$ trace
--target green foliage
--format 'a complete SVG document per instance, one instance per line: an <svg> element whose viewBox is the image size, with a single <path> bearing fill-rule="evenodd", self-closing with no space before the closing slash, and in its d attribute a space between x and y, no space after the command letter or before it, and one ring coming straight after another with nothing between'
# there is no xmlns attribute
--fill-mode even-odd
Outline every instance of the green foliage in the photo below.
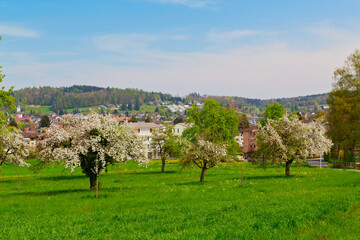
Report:
<svg viewBox="0 0 360 240"><path fill-rule="evenodd" d="M196 142L200 138L214 143L227 144L227 149L229 154L234 155L238 153L238 145L235 140L234 136L238 135L239 116L235 110L231 109L226 109L225 107L221 107L219 103L214 100L209 98L205 101L203 109L201 111L197 106L193 106L188 112L189 118L187 122L193 124L192 127L188 128L184 131L183 136L192 142Z"/></svg>
<svg viewBox="0 0 360 240"><path fill-rule="evenodd" d="M174 134L173 131L174 128L171 126L166 126L165 130L160 131L155 129L152 134L151 147L153 149L158 152L161 157L162 161L162 172L164 172L166 161L167 158L171 157L176 158L174 157L179 158L183 156L184 155L187 148L187 146L186 141L182 140L179 136Z"/></svg>
<svg viewBox="0 0 360 240"><path fill-rule="evenodd" d="M359 173L355 172L300 167L294 168L294 177L286 178L274 168L270 167L265 171L244 162L244 184L241 188L241 164L221 164L208 173L206 184L196 182L199 173L197 168L181 169L175 160L168 164L168 173L157 174L161 165L160 161L152 161L147 168L139 168L136 163L121 164L120 168L109 167L108 173L100 176L102 187L102 194L96 200L93 193L88 190L88 180L79 169L72 173L63 170L63 166L57 167L53 165L41 170L35 177L28 169L5 165L1 174L0 197L3 201L0 210L3 224L0 239L164 239L330 239L357 239L360 227L360 198ZM21 189L17 191L18 175L20 176ZM121 176L120 182L117 174Z"/></svg>
<svg viewBox="0 0 360 240"><path fill-rule="evenodd" d="M326 115L326 112L321 110L319 112L318 110L314 117L315 120L324 121L325 123L327 119L325 119Z"/></svg>
<svg viewBox="0 0 360 240"><path fill-rule="evenodd" d="M184 121L184 119L180 116L178 116L173 122L174 126L175 125L179 123L183 123Z"/></svg>
<svg viewBox="0 0 360 240"><path fill-rule="evenodd" d="M238 128L239 130L239 132L241 132L245 129L250 127L250 124L247 118L246 114L241 114L241 116Z"/></svg>
<svg viewBox="0 0 360 240"><path fill-rule="evenodd" d="M346 152L354 152L355 147L360 144L360 88L360 50L356 50L353 54L350 55L345 63L345 66L338 68L334 73L335 82L333 85L333 89L329 95L328 101L329 105L329 112L328 117L330 129L329 130L329 134L335 144ZM347 154L351 159L352 154Z"/></svg>
<svg viewBox="0 0 360 240"><path fill-rule="evenodd" d="M140 102L138 98L136 100L134 109L135 111L139 111L140 109Z"/></svg>
<svg viewBox="0 0 360 240"><path fill-rule="evenodd" d="M41 118L40 124L39 125L41 128L46 127L50 127L50 120L48 116L47 115L43 115Z"/></svg>
<svg viewBox="0 0 360 240"><path fill-rule="evenodd" d="M11 118L9 124L10 127L13 127L18 128L18 125L15 119L13 118Z"/></svg>
<svg viewBox="0 0 360 240"><path fill-rule="evenodd" d="M7 120L5 114L6 110L8 112L16 109L15 106L15 100L12 95L13 87L12 87L8 90L7 91L3 85L0 89L0 125L1 125L5 124ZM2 68L0 65L0 83L2 83L4 78L5 78L5 74L2 73L1 68Z"/></svg>
<svg viewBox="0 0 360 240"><path fill-rule="evenodd" d="M130 121L128 122L134 123L138 122L136 117L134 116L136 115L132 115Z"/></svg>
<svg viewBox="0 0 360 240"><path fill-rule="evenodd" d="M16 100L19 103L27 105L32 105L51 106L51 108L56 110L89 107L104 105L108 103L117 104L122 104L123 111L128 110L125 105L128 104L135 104L136 109L139 105L141 110L142 103L156 100L169 101L176 101L179 99L169 94L142 91L137 89L130 89L102 88L90 86L79 86L75 85L71 87L64 87L56 88L52 87L28 88L21 89L14 92Z"/></svg>
<svg viewBox="0 0 360 240"><path fill-rule="evenodd" d="M267 119L279 120L279 119L283 117L286 112L286 111L283 105L280 104L276 102L274 104L270 104L266 106L265 115L265 119L261 119L260 122L263 126L267 123Z"/></svg>

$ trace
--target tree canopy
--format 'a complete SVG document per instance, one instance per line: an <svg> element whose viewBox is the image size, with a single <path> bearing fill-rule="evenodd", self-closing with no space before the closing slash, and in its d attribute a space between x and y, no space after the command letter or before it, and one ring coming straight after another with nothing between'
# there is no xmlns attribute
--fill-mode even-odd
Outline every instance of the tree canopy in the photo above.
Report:
<svg viewBox="0 0 360 240"><path fill-rule="evenodd" d="M228 157L226 149L226 145L213 143L205 140L199 139L197 142L192 144L187 152L185 156L182 160L181 163L186 166L192 163L198 167L202 169L200 178L200 182L204 182L205 171L215 166L219 163L228 161Z"/></svg>
<svg viewBox="0 0 360 240"><path fill-rule="evenodd" d="M43 115L41 118L40 123L41 124L39 124L41 128L46 127L50 127L50 120L48 116L47 115Z"/></svg>
<svg viewBox="0 0 360 240"><path fill-rule="evenodd" d="M256 153L258 157L263 161L267 161L273 163L286 162L286 175L290 175L290 166L293 161L306 159L311 154L322 154L328 152L332 145L331 140L326 137L326 131L323 125L318 122L314 122L309 124L305 124L298 120L297 115L284 115L284 117L278 120L269 119L266 125L262 126L259 126L259 130L257 136L257 141L258 149Z"/></svg>
<svg viewBox="0 0 360 240"><path fill-rule="evenodd" d="M345 157L352 159L355 147L360 144L360 50L357 50L349 56L345 62L345 65L336 69L334 73L334 80L333 89L330 93L328 98L329 108L328 118L330 127L329 134L332 139L339 150L345 151Z"/></svg>
<svg viewBox="0 0 360 240"><path fill-rule="evenodd" d="M180 136L175 135L173 132L173 127L167 126L166 127L163 131L158 130L154 130L151 137L151 148L158 152L161 157L162 163L162 170L160 171L164 172L165 170L166 159L169 157L181 157L183 152L185 151L187 145L185 141L180 138Z"/></svg>
<svg viewBox="0 0 360 240"><path fill-rule="evenodd" d="M204 104L203 109L200 110L197 106L193 106L188 112L189 116L187 122L193 125L184 131L183 136L189 140L194 143L200 139L214 143L226 144L227 146L228 153L233 155L238 153L238 145L235 140L234 136L238 135L238 128L240 117L238 113L234 110L221 107L219 103L212 99L207 99Z"/></svg>
<svg viewBox="0 0 360 240"><path fill-rule="evenodd" d="M259 122L263 125L265 125L266 124L268 119L278 120L283 117L286 112L284 106L277 102L273 103L275 104L270 104L266 106L265 115L265 119L263 119Z"/></svg>
<svg viewBox="0 0 360 240"><path fill-rule="evenodd" d="M116 162L125 162L131 159L145 165L148 161L144 145L141 137L137 135L134 131L127 126L119 124L115 119L109 116L105 116L93 112L85 119L81 119L71 115L65 115L60 123L62 127L55 125L50 126L42 137L44 139L38 143L38 147L40 154L45 160L45 162L64 162L66 167L72 170L77 167L81 167L83 171L90 179L90 188L93 189L97 186L97 180L98 176L104 169L107 165Z"/></svg>

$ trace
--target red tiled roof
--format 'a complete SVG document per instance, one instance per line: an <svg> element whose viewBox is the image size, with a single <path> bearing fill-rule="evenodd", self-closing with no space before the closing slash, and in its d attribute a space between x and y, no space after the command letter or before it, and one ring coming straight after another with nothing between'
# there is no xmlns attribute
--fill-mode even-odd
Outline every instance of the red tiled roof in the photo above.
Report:
<svg viewBox="0 0 360 240"><path fill-rule="evenodd" d="M259 130L258 129L258 127L257 126L253 126L248 128L247 128L242 131L245 132L251 132Z"/></svg>

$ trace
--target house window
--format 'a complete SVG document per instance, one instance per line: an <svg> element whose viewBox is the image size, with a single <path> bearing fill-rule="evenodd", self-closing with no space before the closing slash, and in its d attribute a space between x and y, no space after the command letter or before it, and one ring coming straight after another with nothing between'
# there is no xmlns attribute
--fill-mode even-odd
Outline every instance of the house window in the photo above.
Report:
<svg viewBox="0 0 360 240"><path fill-rule="evenodd" d="M136 132L139 133L140 133L140 129L136 129Z"/></svg>
<svg viewBox="0 0 360 240"><path fill-rule="evenodd" d="M252 145L250 145L250 148L252 148Z"/></svg>
<svg viewBox="0 0 360 240"><path fill-rule="evenodd" d="M152 133L152 128L150 128L150 133Z"/></svg>
<svg viewBox="0 0 360 240"><path fill-rule="evenodd" d="M177 133L179 133L179 129L177 129Z"/></svg>

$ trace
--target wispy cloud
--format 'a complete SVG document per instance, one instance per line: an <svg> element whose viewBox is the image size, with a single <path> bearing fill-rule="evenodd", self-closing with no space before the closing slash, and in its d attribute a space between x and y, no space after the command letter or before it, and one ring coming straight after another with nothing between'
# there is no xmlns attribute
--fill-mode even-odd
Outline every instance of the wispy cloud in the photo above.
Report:
<svg viewBox="0 0 360 240"><path fill-rule="evenodd" d="M170 37L171 39L176 40L184 40L188 39L188 36L186 35L174 35Z"/></svg>
<svg viewBox="0 0 360 240"><path fill-rule="evenodd" d="M254 30L237 30L221 32L213 30L209 32L207 36L209 41L232 41L244 39L244 38L260 34L261 32L262 31Z"/></svg>
<svg viewBox="0 0 360 240"><path fill-rule="evenodd" d="M154 2L166 4L175 4L187 6L192 8L196 8L208 6L213 4L216 2L213 0L142 0L145 1Z"/></svg>
<svg viewBox="0 0 360 240"><path fill-rule="evenodd" d="M63 61L56 63L47 62L42 59L31 59L34 55L29 53L28 57L22 53L12 55L8 54L5 58L14 64L8 64L6 72L9 79L19 79L21 84L12 84L16 86L48 85L49 79L54 79L54 85L88 84L102 86L108 86L124 88L128 87L139 88L146 90L167 92L184 95L194 91L205 94L228 95L263 98L294 96L326 92L331 89L333 71L337 66L341 66L348 55L357 47L360 40L360 35L355 31L350 31L328 27L315 27L310 29L300 29L295 32L284 32L278 35L269 33L265 31L238 30L217 34L218 43L205 41L204 44L213 45L221 44L221 39L235 40L253 36L266 39L271 35L271 41L252 41L246 45L238 44L230 44L218 51L196 50L189 52L180 52L171 51L161 48L162 41L175 41L176 33L166 35L156 34L152 35L140 34L116 34L93 37L92 42L96 48L96 57L83 58L72 61ZM313 45L313 38L319 39L320 45ZM337 38L345 32L349 39ZM307 35L307 40L301 39L295 41L302 35ZM206 38L206 31L201 37ZM336 39L328 39L333 35ZM300 46L299 41L305 43Z"/></svg>
<svg viewBox="0 0 360 240"><path fill-rule="evenodd" d="M155 35L135 34L109 34L111 35L97 36L93 38L94 43L99 49L109 51L125 52L132 51L138 51L144 49L148 46L149 43L156 41L159 37Z"/></svg>
<svg viewBox="0 0 360 240"><path fill-rule="evenodd" d="M3 24L0 24L0 35L5 36L12 36L28 38L34 38L39 37L39 33L36 31L20 27L7 25Z"/></svg>

